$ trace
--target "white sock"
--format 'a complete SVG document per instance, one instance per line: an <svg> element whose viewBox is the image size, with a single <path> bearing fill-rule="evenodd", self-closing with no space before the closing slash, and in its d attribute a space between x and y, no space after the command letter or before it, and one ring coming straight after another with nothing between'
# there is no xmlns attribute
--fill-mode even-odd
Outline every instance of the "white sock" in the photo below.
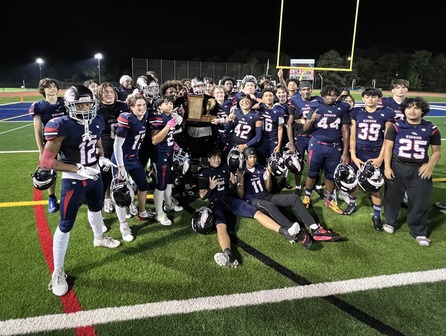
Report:
<svg viewBox="0 0 446 336"><path fill-rule="evenodd" d="M154 200L155 208L156 215L159 216L163 214L164 213L163 209L164 193L166 191L162 190L155 189L154 192L153 196Z"/></svg>
<svg viewBox="0 0 446 336"><path fill-rule="evenodd" d="M314 230L318 228L318 224L315 223L309 226L310 228L310 229Z"/></svg>
<svg viewBox="0 0 446 336"><path fill-rule="evenodd" d="M173 185L171 184L167 184L166 189L164 193L164 200L167 207L172 207L172 191Z"/></svg>
<svg viewBox="0 0 446 336"><path fill-rule="evenodd" d="M93 231L94 237L98 238L103 237L102 224L103 226L103 219L101 211L94 212L89 210L88 211L88 220Z"/></svg>
<svg viewBox="0 0 446 336"><path fill-rule="evenodd" d="M54 271L65 268L64 267L64 261L68 245L70 234L70 232L65 233L60 230L58 226L53 237L53 249L54 267Z"/></svg>
<svg viewBox="0 0 446 336"><path fill-rule="evenodd" d="M119 221L122 222L126 221L126 209L123 207L115 206L115 210Z"/></svg>

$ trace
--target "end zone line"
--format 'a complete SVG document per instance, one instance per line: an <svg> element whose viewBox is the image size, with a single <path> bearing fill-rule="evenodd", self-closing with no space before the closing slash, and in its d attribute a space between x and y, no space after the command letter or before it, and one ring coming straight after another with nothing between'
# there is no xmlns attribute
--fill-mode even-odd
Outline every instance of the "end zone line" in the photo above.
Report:
<svg viewBox="0 0 446 336"><path fill-rule="evenodd" d="M69 329L86 326L139 319L176 314L184 314L201 311L223 309L234 307L248 306L309 298L323 297L363 291L380 289L424 283L430 283L442 281L446 281L446 268L427 271L412 272L355 279L299 286L245 293L180 300L166 301L128 306L104 308L67 314L56 314L0 321L0 335L10 335L41 332L46 331L64 329Z"/></svg>

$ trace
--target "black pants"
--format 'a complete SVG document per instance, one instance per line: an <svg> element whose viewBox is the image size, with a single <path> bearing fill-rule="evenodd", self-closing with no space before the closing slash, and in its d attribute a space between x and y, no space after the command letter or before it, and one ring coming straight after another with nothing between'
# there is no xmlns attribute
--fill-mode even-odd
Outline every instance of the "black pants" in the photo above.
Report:
<svg viewBox="0 0 446 336"><path fill-rule="evenodd" d="M280 211L279 207L291 208L295 216L301 219L304 224L309 227L311 225L316 223L313 217L309 213L303 204L300 198L297 194L277 194L261 193L258 198L251 200L251 204L258 209L272 218L283 227L288 228L292 226L291 221Z"/></svg>

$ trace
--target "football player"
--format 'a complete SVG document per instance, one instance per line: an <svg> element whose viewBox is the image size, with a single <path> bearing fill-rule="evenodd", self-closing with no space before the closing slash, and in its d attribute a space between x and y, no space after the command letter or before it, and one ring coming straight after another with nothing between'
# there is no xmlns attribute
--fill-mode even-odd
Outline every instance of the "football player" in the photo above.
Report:
<svg viewBox="0 0 446 336"><path fill-rule="evenodd" d="M239 216L256 219L259 223L270 230L281 234L289 241L296 239L296 236L300 229L299 225L294 225L288 229L282 227L270 217L255 208L247 202L238 197L244 195L244 187L242 170L238 170L236 174L230 173L230 169L226 163L222 163L220 149L215 149L208 154L209 166L204 168L198 178L200 199L208 199L210 203L209 208L214 212L217 237L222 252L214 254L214 259L219 266L236 267L240 264L232 252L230 238L227 229L227 212Z"/></svg>
<svg viewBox="0 0 446 336"><path fill-rule="evenodd" d="M178 120L172 116L173 108L175 100L173 96L165 96L160 98L155 102L158 109L158 113L149 115L149 125L151 132L152 143L154 146L153 161L152 165L156 176L156 186L154 192L154 199L156 216L156 220L161 224L167 226L171 225L172 221L167 216L166 211L183 211L182 207L172 201L173 176L172 171L173 153L175 144L173 134Z"/></svg>
<svg viewBox="0 0 446 336"><path fill-rule="evenodd" d="M128 97L127 102L131 112L124 112L119 115L116 131L111 161L117 165L117 169L114 169L114 175L121 181L128 181L128 173L138 188L138 211L137 220L146 220L154 215L146 210L147 194L149 187L145 172L145 168L141 163L138 156L141 144L146 136L146 131L148 115L147 110L146 100L141 94L137 93ZM126 209L115 205L118 219L120 223L120 229L123 239L131 242L134 238L127 222Z"/></svg>
<svg viewBox="0 0 446 336"><path fill-rule="evenodd" d="M35 140L41 156L43 152L46 141L44 137L44 127L50 119L66 115L66 108L63 97L58 97L59 84L57 80L50 78L44 78L39 81L38 92L45 98L43 99L32 103L29 109L29 113L33 119L34 132ZM55 194L56 183L54 182L48 189L48 213L54 213L59 210L59 206L57 198Z"/></svg>
<svg viewBox="0 0 446 336"><path fill-rule="evenodd" d="M349 157L350 119L349 113L350 107L347 103L337 101L337 97L340 95L340 89L333 85L326 85L321 89L320 96L310 102L310 110L303 128L304 132L311 132L312 136L309 143L308 169L303 202L308 208L311 202L310 198L317 176L322 169L325 174L325 184L327 194L325 198L325 203L328 208L338 214L344 214L343 210L339 208L334 199L334 192L335 186L333 180L333 174L339 162L348 163L350 159Z"/></svg>
<svg viewBox="0 0 446 336"><path fill-rule="evenodd" d="M350 136L350 145L351 165L356 171L361 168L369 161L375 167L383 170L384 150L384 135L386 130L395 121L395 113L391 108L385 107L378 107L379 100L382 96L382 92L378 89L370 87L363 90L361 95L365 106L353 108L350 112L351 121ZM373 210L372 220L374 227L377 231L382 231L381 215L382 200L381 191L372 191L371 195ZM356 200L358 189L349 194L349 202L345 212L346 215L350 215L356 211Z"/></svg>
<svg viewBox="0 0 446 336"><path fill-rule="evenodd" d="M117 94L111 82L103 82L98 89L98 105L97 114L103 118L104 120L105 127L101 135L101 138L105 157L111 159L112 155L116 129L118 123L117 119L121 113L130 111L127 104L118 100ZM104 212L110 214L114 212L114 205L110 197L110 185L112 178L112 173L111 170L106 172L102 171L101 174L104 187Z"/></svg>
<svg viewBox="0 0 446 336"><path fill-rule="evenodd" d="M398 217L404 193L407 192L409 202L408 206L407 223L410 235L415 238L418 245L426 247L432 242L427 238L428 232L428 222L430 203L430 196L432 192L432 173L441 156L441 134L437 127L422 118L430 112L429 104L421 97L407 98L401 103L401 110L406 118L398 121L389 127L385 135L385 148L384 157L386 184L384 201L385 205L384 212L385 218L384 231L391 234L398 228ZM429 147L431 154L429 158Z"/></svg>
<svg viewBox="0 0 446 336"><path fill-rule="evenodd" d="M336 241L341 239L340 235L324 228L321 224L317 224L303 204L299 196L295 194L271 194L270 192L272 185L272 176L270 167L266 168L262 165L257 163L257 156L255 148L247 148L244 152L245 161L244 176L244 187L245 191L244 198L251 204L258 209L269 214L273 219L283 227L289 228L293 225L287 217L283 215L279 208L291 208L295 216L301 219L306 226L310 228L314 241ZM305 248L309 249L313 243L311 239L302 228L297 235L297 239Z"/></svg>
<svg viewBox="0 0 446 336"><path fill-rule="evenodd" d="M85 199L88 209L88 220L92 228L94 236L93 245L114 248L119 246L120 242L104 235L102 227L103 221L101 210L103 206L103 187L100 175L100 167L112 167L113 163L103 156L101 133L104 128L103 119L96 116L96 100L90 90L83 85L72 86L65 91L64 98L69 115L51 119L46 125L44 132L46 143L40 159L40 167L51 169L62 172L62 180L60 221L53 237L53 246L54 268L51 281L48 287L57 296L65 295L68 290L68 286L64 269L64 261L69 242L70 232L73 227L81 202ZM60 158L56 159L56 154L60 152Z"/></svg>

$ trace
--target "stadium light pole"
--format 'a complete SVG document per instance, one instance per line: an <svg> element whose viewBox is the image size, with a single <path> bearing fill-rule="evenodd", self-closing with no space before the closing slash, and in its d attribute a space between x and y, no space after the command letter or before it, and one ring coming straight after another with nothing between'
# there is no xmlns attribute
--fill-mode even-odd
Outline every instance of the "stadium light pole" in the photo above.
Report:
<svg viewBox="0 0 446 336"><path fill-rule="evenodd" d="M100 85L101 83L101 61L103 58L102 54L101 53L97 53L93 56L97 59L98 65L98 81Z"/></svg>
<svg viewBox="0 0 446 336"><path fill-rule="evenodd" d="M41 58L37 58L36 61L38 63L39 67L39 80L42 79L42 65L44 62L45 61Z"/></svg>

